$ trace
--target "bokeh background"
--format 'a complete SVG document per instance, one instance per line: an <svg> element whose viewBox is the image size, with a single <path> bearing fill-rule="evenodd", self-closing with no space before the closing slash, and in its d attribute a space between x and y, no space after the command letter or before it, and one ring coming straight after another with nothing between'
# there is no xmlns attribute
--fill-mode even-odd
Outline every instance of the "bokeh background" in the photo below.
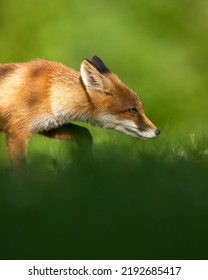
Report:
<svg viewBox="0 0 208 280"><path fill-rule="evenodd" d="M38 57L61 62L78 70L83 57L91 58L95 54L101 57L108 67L119 76L121 80L138 93L147 115L162 131L158 139L142 142L124 135L83 124L90 129L94 139L94 159L81 158L76 160L76 145L47 139L40 136L33 136L29 148L29 168L20 174L12 173L9 168L4 135L0 135L0 186L1 247L0 257L23 259L35 258L40 259L97 259L131 259L188 258L197 259L208 258L208 171L207 167L208 149L207 143L208 95L208 1L204 0L117 0L111 1L55 0L0 0L0 63L31 60Z"/></svg>

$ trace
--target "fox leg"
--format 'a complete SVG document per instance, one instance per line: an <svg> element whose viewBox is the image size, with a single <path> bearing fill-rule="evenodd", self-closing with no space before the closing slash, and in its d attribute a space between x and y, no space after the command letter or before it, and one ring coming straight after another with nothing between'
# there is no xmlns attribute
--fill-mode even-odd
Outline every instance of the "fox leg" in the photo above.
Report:
<svg viewBox="0 0 208 280"><path fill-rule="evenodd" d="M79 148L79 151L84 153L93 151L92 150L92 137L88 129L84 127L79 126L71 123L64 125L55 129L54 129L47 131L41 132L42 135L53 138L63 140L71 140L76 142Z"/></svg>
<svg viewBox="0 0 208 280"><path fill-rule="evenodd" d="M29 137L21 137L21 135L7 133L6 135L6 139L8 152L12 166L13 167L16 169L21 168L19 167L25 166L26 162L26 160L27 146Z"/></svg>

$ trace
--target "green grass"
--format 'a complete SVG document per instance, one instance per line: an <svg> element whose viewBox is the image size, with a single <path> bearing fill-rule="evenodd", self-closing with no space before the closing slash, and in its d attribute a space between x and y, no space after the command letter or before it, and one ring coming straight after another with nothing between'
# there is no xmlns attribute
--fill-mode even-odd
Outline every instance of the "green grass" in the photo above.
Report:
<svg viewBox="0 0 208 280"><path fill-rule="evenodd" d="M69 143L51 141L41 137L35 137L31 142L28 168L20 173L13 173L7 168L2 168L0 172L0 179L1 247L0 258L5 259L208 259L208 179L207 170L208 164L207 143L193 135L170 141L165 136L149 141L138 141L129 137L111 132L102 133L103 138L109 139L108 144L98 140L101 136L99 128L95 130L94 158L76 158L76 146Z"/></svg>

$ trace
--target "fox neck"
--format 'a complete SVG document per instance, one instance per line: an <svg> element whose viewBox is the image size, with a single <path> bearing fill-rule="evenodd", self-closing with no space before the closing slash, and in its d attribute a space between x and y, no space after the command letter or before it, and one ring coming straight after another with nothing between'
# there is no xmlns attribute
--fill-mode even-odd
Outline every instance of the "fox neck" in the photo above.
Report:
<svg viewBox="0 0 208 280"><path fill-rule="evenodd" d="M93 105L87 92L81 81L80 74L79 72L76 72L76 76L74 76L73 81L69 79L62 82L56 83L52 86L50 90L51 94L51 106L52 114L63 119L69 120L88 122L93 122Z"/></svg>

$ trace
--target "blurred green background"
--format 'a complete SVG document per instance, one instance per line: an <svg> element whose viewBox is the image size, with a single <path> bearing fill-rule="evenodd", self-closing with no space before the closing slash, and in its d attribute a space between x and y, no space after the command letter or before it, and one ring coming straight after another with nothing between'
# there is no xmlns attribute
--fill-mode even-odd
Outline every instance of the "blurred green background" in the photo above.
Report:
<svg viewBox="0 0 208 280"><path fill-rule="evenodd" d="M61 62L78 70L83 57L91 58L95 54L101 57L108 67L119 76L121 80L138 93L147 115L162 131L160 138L143 142L124 135L83 124L89 128L94 138L94 159L76 159L76 145L47 139L40 136L33 136L29 148L29 168L20 174L13 174L9 169L4 135L0 136L1 155L0 160L0 202L1 236L0 258L36 259L104 259L167 259L197 259L208 258L208 172L207 168L208 150L207 144L208 88L208 0L116 0L112 1L32 0L0 0L0 62L28 61L38 57Z"/></svg>

